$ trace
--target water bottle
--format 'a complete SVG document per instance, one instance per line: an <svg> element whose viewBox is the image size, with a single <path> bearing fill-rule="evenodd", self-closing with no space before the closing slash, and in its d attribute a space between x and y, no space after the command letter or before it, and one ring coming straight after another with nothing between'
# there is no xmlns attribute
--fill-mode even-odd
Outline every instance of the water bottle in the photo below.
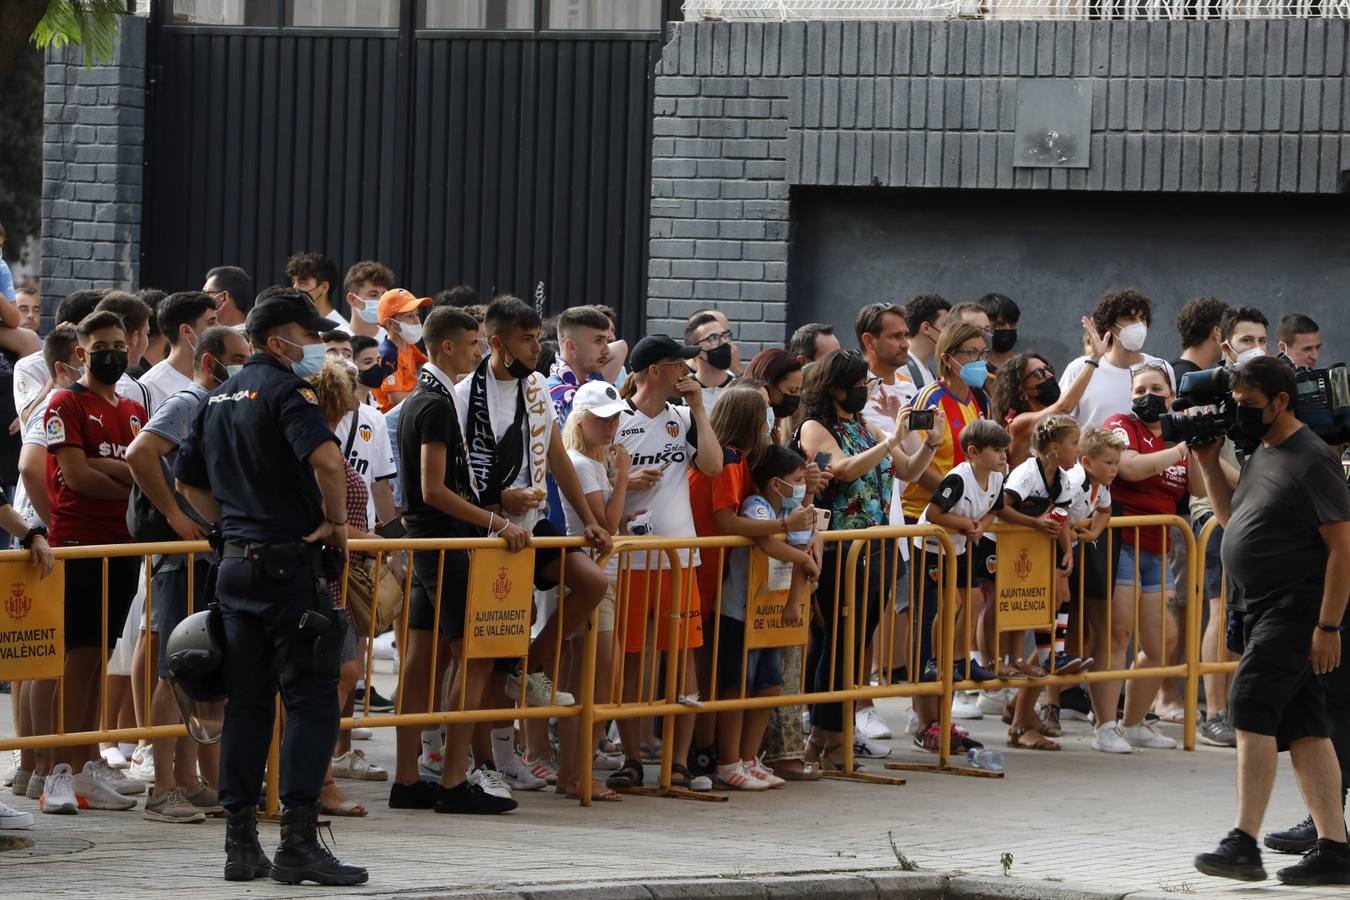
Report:
<svg viewBox="0 0 1350 900"><path fill-rule="evenodd" d="M1002 751L986 748L974 748L967 751L967 759L971 767L978 769L996 772L1003 772L1005 764L1005 758Z"/></svg>

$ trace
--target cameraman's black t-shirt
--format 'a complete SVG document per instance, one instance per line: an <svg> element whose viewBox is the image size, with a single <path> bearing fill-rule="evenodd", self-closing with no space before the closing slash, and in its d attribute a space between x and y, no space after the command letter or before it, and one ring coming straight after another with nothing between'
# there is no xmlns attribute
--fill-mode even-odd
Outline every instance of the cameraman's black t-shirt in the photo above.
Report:
<svg viewBox="0 0 1350 900"><path fill-rule="evenodd" d="M1350 493L1339 460L1330 448L1307 427L1302 427L1282 443L1270 449L1260 445L1243 468L1233 497L1231 518L1223 533L1221 552L1223 564L1235 587L1234 609L1250 611L1272 603L1286 606L1321 603L1328 551L1318 529L1324 524L1350 520Z"/></svg>

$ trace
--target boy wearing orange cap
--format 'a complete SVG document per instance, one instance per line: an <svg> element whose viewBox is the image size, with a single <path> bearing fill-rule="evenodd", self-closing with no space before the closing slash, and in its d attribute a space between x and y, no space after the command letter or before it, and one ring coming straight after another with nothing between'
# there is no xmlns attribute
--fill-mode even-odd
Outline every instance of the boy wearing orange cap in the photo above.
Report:
<svg viewBox="0 0 1350 900"><path fill-rule="evenodd" d="M421 339L423 327L417 310L432 303L431 298L418 298L405 289L390 289L381 296L378 303L379 324L386 330L386 337L380 344L381 364L386 374L382 384L372 392L382 412L386 412L406 398L416 386L420 370L427 361L427 356L416 346Z"/></svg>

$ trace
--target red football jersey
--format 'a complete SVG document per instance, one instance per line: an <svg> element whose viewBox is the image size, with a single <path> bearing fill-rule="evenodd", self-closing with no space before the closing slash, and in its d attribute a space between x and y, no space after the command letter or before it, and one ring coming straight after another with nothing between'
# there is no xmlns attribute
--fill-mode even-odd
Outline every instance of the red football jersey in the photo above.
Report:
<svg viewBox="0 0 1350 900"><path fill-rule="evenodd" d="M137 402L119 397L115 407L83 385L75 384L70 389L54 391L44 417L44 431L48 449L47 486L51 508L50 536L54 544L94 544L130 542L131 538L126 523L127 499L91 499L77 494L62 478L55 451L61 448L74 447L83 450L87 458L125 460L127 449L147 418L144 408Z"/></svg>
<svg viewBox="0 0 1350 900"><path fill-rule="evenodd" d="M1118 476L1110 488L1112 498L1122 504L1124 515L1176 515L1179 500L1188 492L1188 460L1181 460L1161 473L1134 483ZM1161 436L1154 435L1135 415L1117 414L1106 420L1102 427L1113 432L1125 442L1127 448L1147 455L1167 448ZM1165 551L1165 542L1161 540L1160 527L1140 528L1139 537L1140 549L1159 555ZM1134 529L1119 529L1120 541L1134 544Z"/></svg>

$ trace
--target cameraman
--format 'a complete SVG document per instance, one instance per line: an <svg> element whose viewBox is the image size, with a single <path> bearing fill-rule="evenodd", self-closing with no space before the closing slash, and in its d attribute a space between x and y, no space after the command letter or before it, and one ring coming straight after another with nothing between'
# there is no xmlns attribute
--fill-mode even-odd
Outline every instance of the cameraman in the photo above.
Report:
<svg viewBox="0 0 1350 900"><path fill-rule="evenodd" d="M1266 878L1254 835L1258 833L1275 777L1278 751L1289 750L1299 785L1317 828L1318 842L1299 863L1276 872L1280 881L1289 884L1350 884L1350 850L1347 846L1345 824L1336 801L1341 774L1330 740L1320 677L1340 665L1340 629L1350 587L1350 496L1335 454L1293 415L1296 388L1293 370L1276 358L1258 357L1233 370L1231 382L1239 435L1257 443L1238 482L1221 468L1218 442L1194 450L1217 515L1225 530L1220 553L1234 585L1234 608L1242 613L1245 649L1231 687L1230 716L1238 737L1238 815L1236 825L1213 852L1196 857L1196 868L1209 875L1252 881Z"/></svg>

